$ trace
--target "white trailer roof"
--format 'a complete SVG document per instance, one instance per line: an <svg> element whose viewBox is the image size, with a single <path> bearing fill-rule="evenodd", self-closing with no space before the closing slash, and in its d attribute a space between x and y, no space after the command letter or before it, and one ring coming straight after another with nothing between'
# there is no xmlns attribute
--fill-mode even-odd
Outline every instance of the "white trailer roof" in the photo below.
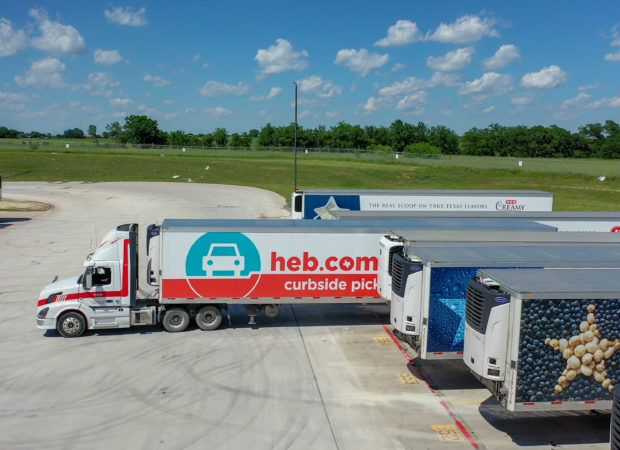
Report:
<svg viewBox="0 0 620 450"><path fill-rule="evenodd" d="M588 221L594 220L603 221L618 221L620 225L620 211L614 211L525 211L421 211L417 210L413 211L406 211L400 210L396 211L342 210L341 209L330 211L331 216L337 219L371 219L375 218L390 219L415 218L490 218L505 219L542 220L555 220Z"/></svg>
<svg viewBox="0 0 620 450"><path fill-rule="evenodd" d="M376 190L368 189L364 190L348 189L302 189L295 191L306 195L382 195L405 196L417 195L432 196L444 196L448 195L459 196L471 196L510 195L515 195L535 197L553 197L553 193L536 190Z"/></svg>
<svg viewBox="0 0 620 450"><path fill-rule="evenodd" d="M162 227L166 232L175 231L188 231L203 232L212 231L265 232L334 233L371 232L386 233L391 229L397 228L401 229L432 230L450 229L467 230L518 230L555 232L557 228L526 220L516 220L512 221L485 219L405 219L385 220L381 219L336 221L282 219L167 219L162 222Z"/></svg>
<svg viewBox="0 0 620 450"><path fill-rule="evenodd" d="M413 245L406 247L405 253L408 258L418 260L433 267L495 267L502 266L509 267L530 266L553 267L575 267L581 264L585 264L589 267L620 267L620 244L563 245L542 245L512 244L498 243L494 245L479 246L475 245L465 246L452 246L447 243L435 246L423 246L417 247Z"/></svg>
<svg viewBox="0 0 620 450"><path fill-rule="evenodd" d="M503 290L518 298L529 299L618 299L620 304L620 269L480 269L477 274L484 278L490 278L499 284Z"/></svg>

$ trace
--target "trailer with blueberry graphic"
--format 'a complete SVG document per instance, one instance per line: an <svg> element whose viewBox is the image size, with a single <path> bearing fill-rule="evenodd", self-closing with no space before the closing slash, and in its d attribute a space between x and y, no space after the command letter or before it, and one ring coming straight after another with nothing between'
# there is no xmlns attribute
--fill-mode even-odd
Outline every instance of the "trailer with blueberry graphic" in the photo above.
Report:
<svg viewBox="0 0 620 450"><path fill-rule="evenodd" d="M545 243L509 243L495 242L471 243L445 243L432 246L411 244L404 246L403 255L394 254L392 265L392 295L390 309L390 321L398 335L409 343L421 359L459 359L463 358L466 321L466 297L468 280L475 276L478 269L485 268L561 268L565 267L596 268L607 267L620 268L620 245L616 243L587 244Z"/></svg>
<svg viewBox="0 0 620 450"><path fill-rule="evenodd" d="M482 269L468 282L464 361L473 373L509 411L580 410L611 410L614 390L620 379L620 269L565 269Z"/></svg>

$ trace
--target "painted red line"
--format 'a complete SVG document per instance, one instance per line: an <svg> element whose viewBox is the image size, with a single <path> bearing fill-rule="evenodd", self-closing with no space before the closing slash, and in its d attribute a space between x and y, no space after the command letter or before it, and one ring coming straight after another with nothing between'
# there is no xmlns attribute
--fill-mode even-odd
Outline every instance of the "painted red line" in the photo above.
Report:
<svg viewBox="0 0 620 450"><path fill-rule="evenodd" d="M383 324L383 327L386 332L392 339L395 344L403 354L411 366L415 367L416 373L424 382L433 394L438 397L441 404L468 441L469 441L473 448L479 449L479 446L476 441L460 420L456 416L448 404L441 398L441 394L436 391L430 384L430 383L419 367L415 363L413 359L405 350L398 340L387 326Z"/></svg>

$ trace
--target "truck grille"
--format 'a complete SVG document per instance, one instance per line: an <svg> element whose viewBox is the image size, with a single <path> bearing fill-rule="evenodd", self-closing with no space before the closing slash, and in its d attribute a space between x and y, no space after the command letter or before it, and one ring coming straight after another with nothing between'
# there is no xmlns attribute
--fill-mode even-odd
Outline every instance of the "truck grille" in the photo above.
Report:
<svg viewBox="0 0 620 450"><path fill-rule="evenodd" d="M510 301L510 296L497 289L493 289L487 286L482 284L474 278L468 281L466 300L466 323L475 330L482 334L485 334L488 321L492 308L506 304Z"/></svg>
<svg viewBox="0 0 620 450"><path fill-rule="evenodd" d="M402 245L395 245L389 249L389 253L388 272L391 277L392 275L392 265L394 254L397 254L402 255L404 246Z"/></svg>
<svg viewBox="0 0 620 450"><path fill-rule="evenodd" d="M392 292L402 298L404 297L406 288L406 283L409 276L422 270L422 264L417 262L412 262L399 253L394 253L392 263Z"/></svg>
<svg viewBox="0 0 620 450"><path fill-rule="evenodd" d="M466 323L478 331L482 333L484 312L485 294L478 289L481 288L485 288L482 285L474 280L469 280L466 295Z"/></svg>

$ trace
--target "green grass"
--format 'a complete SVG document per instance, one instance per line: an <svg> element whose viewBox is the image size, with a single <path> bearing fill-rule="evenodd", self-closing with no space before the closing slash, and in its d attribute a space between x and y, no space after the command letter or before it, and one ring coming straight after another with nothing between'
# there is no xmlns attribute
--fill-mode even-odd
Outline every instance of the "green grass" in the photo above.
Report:
<svg viewBox="0 0 620 450"><path fill-rule="evenodd" d="M290 155L279 153L254 153L252 157L228 157L221 153L208 156L170 156L90 152L82 153L51 152L39 150L0 150L0 173L5 181L144 181L189 182L255 186L277 192L289 201L294 185L293 160ZM505 189L509 190L536 189L555 193L555 210L620 210L620 178L609 178L602 182L595 176L487 168L450 167L438 165L421 165L349 160L311 159L308 154L298 159L298 188L399 189Z"/></svg>

